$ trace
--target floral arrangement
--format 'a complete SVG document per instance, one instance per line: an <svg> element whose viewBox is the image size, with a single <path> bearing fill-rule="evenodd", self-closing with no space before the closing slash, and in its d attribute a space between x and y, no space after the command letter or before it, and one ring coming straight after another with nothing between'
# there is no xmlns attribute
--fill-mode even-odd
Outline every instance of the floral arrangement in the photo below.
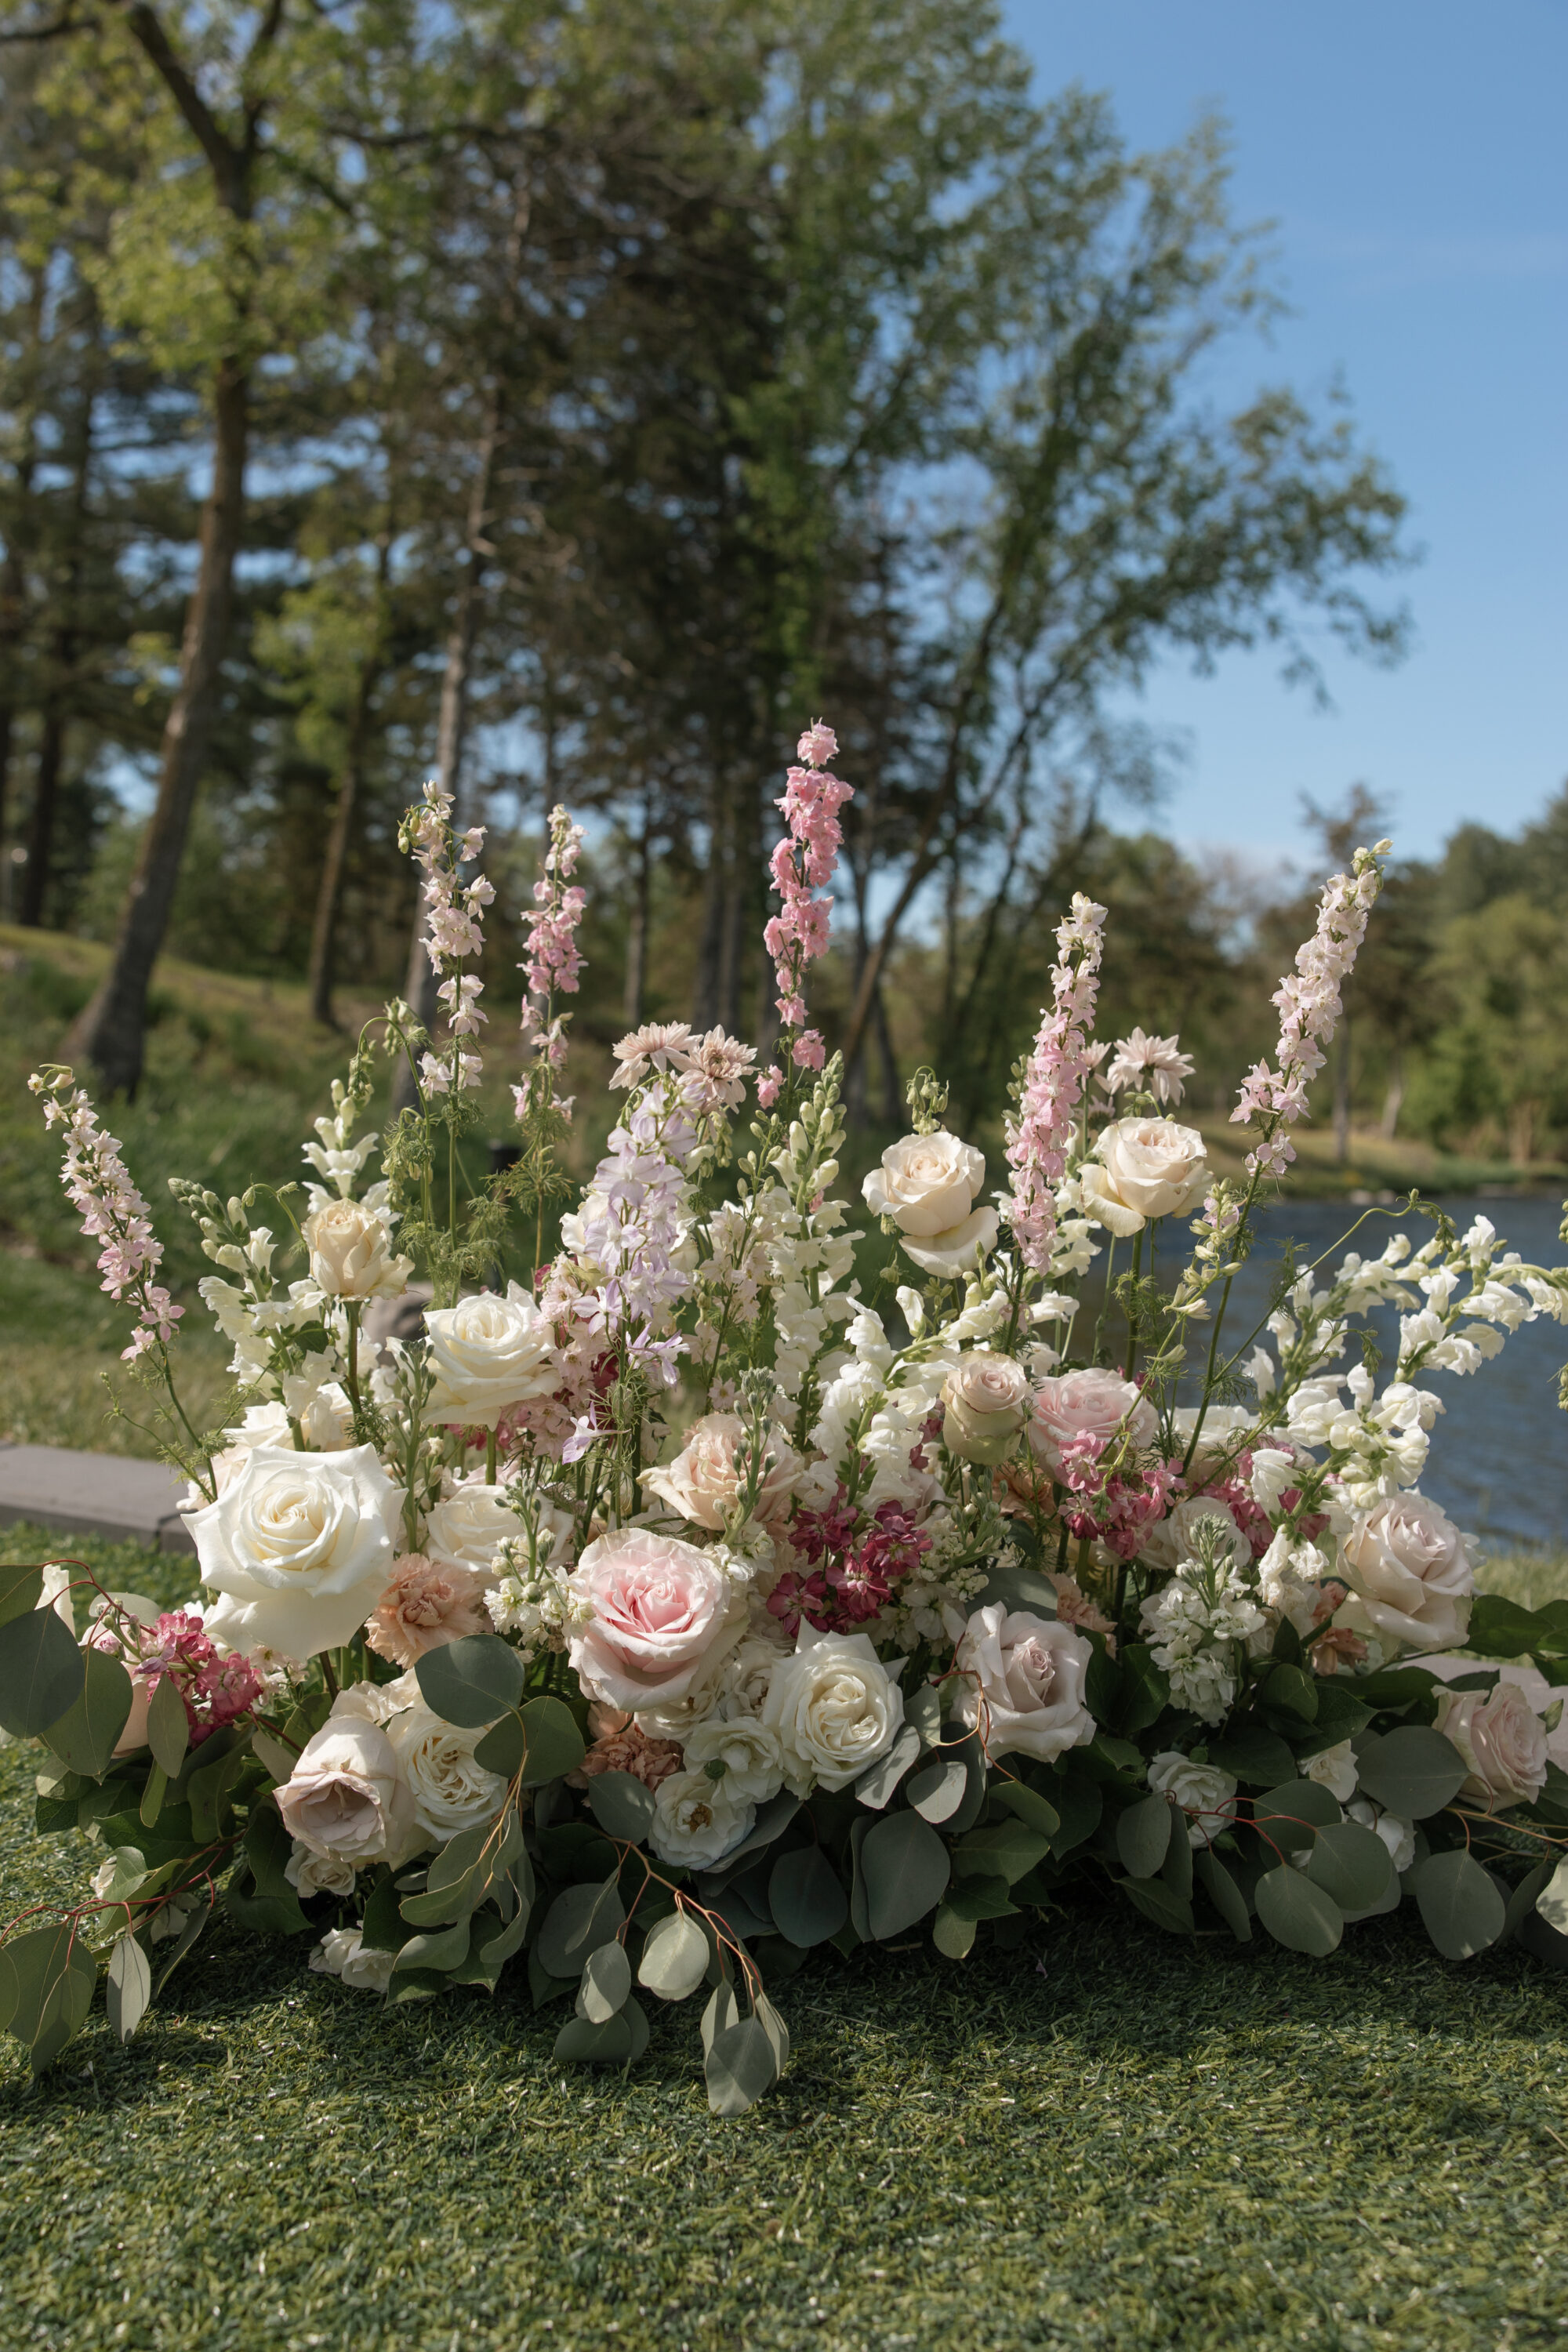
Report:
<svg viewBox="0 0 1568 2352"><path fill-rule="evenodd" d="M177 1326L146 1203L68 1069L34 1077L108 1289L135 1314L128 1357L193 1487L188 1517L205 1598L170 1612L64 1565L0 1570L0 1726L42 1743L38 1827L87 1832L102 1856L82 1903L14 1921L0 1947L0 2020L45 2066L84 2022L104 1962L110 2022L124 2036L216 1911L258 1932L309 1937L310 1966L395 2002L524 1970L535 2006L562 2001L561 2061L625 2064L647 2044L647 2002L704 1997L700 2045L712 2108L739 2114L777 2079L789 2041L772 1995L816 1948L928 1937L951 1964L1079 1898L1119 1899L1173 1933L1257 1935L1326 1958L1353 1924L1405 1904L1453 1961L1515 1937L1550 1961L1568 1958L1568 1601L1532 1613L1476 1591L1476 1548L1418 1488L1444 1393L1539 1315L1568 1321L1568 1268L1523 1265L1482 1218L1465 1232L1412 1198L1428 1235L1285 1270L1265 1325L1238 1338L1226 1319L1259 1202L1284 1169L1381 881L1387 843L1356 853L1278 992L1279 1051L1241 1088L1245 1179L1216 1180L1178 1109L1193 1064L1172 1037L1092 1041L1105 910L1079 896L1060 929L1051 1001L1015 1077L1003 1188L987 1198L984 1156L942 1125L946 1093L926 1071L910 1087L911 1130L865 1180L866 1231L838 1196L841 1068L807 1021L807 972L826 944L843 802L824 724L802 737L773 861L778 1032L769 1062L721 1032L649 1024L615 1047L622 1113L574 1206L557 1161L572 1103L558 1093L579 971L578 828L557 810L527 932L519 1155L504 1175L471 1185L461 1153L481 1068L482 841L433 785L406 818L446 1024L433 1039L395 1002L317 1121L305 1184L230 1197L175 1182L215 1268L200 1293L233 1348L234 1409L198 1433L179 1400ZM383 1136L362 1131L380 1049L406 1057L418 1099ZM1399 1352L1385 1374L1365 1321L1396 1309ZM535 1262L507 1275L521 1220ZM1092 1318L1079 1296L1103 1256Z"/></svg>

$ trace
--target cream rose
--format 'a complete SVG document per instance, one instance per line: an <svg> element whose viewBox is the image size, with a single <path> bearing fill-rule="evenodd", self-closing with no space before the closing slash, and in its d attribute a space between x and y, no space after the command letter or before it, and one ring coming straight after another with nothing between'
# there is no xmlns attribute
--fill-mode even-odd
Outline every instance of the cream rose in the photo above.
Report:
<svg viewBox="0 0 1568 2352"><path fill-rule="evenodd" d="M682 1449L670 1464L643 1472L641 1484L689 1521L710 1531L720 1532L737 1502L737 1454L745 1426L739 1414L718 1412L702 1416L689 1428ZM801 1472L800 1459L778 1433L769 1433L770 1460L757 1495L755 1516L763 1525L783 1523L789 1514L792 1492Z"/></svg>
<svg viewBox="0 0 1568 2352"><path fill-rule="evenodd" d="M399 1297L406 1289L414 1261L392 1255L388 1229L381 1217L365 1204L349 1200L332 1200L308 1216L301 1230L309 1252L310 1278L330 1297L356 1301Z"/></svg>
<svg viewBox="0 0 1568 2352"><path fill-rule="evenodd" d="M361 1928L330 1930L310 1955L309 1965L313 1971L338 1977L350 1988L384 1993L388 1990L395 1968L396 1954L364 1946Z"/></svg>
<svg viewBox="0 0 1568 2352"><path fill-rule="evenodd" d="M379 1861L399 1864L418 1847L415 1801L402 1776L388 1733L361 1715L334 1717L305 1744L288 1781L274 1792L278 1810L292 1839L312 1855L333 1858L354 1866Z"/></svg>
<svg viewBox="0 0 1568 2352"><path fill-rule="evenodd" d="M474 1752L489 1727L458 1727L437 1716L418 1696L391 1719L385 1729L401 1775L409 1790L418 1828L431 1843L444 1843L462 1831L481 1826L497 1817L508 1788L503 1778L476 1764Z"/></svg>
<svg viewBox="0 0 1568 2352"><path fill-rule="evenodd" d="M889 1749L903 1720L903 1696L866 1635L825 1634L803 1622L795 1652L775 1665L758 1719L778 1735L785 1780L797 1795L807 1795L814 1785L831 1790L845 1787Z"/></svg>
<svg viewBox="0 0 1568 2352"><path fill-rule="evenodd" d="M1088 1367L1066 1374L1048 1377L1038 1384L1027 1432L1031 1451L1053 1471L1060 1469L1060 1448L1072 1439L1087 1434L1110 1442L1124 1428L1135 1447L1147 1447L1158 1434L1158 1416L1139 1388L1105 1368Z"/></svg>
<svg viewBox="0 0 1568 2352"><path fill-rule="evenodd" d="M493 1428L510 1406L552 1392L560 1383L560 1370L553 1361L554 1332L551 1319L541 1312L527 1291L513 1281L504 1296L485 1291L462 1298L452 1308L426 1311L435 1382L427 1411L432 1420Z"/></svg>
<svg viewBox="0 0 1568 2352"><path fill-rule="evenodd" d="M737 1642L743 1624L728 1577L707 1553L682 1541L630 1527L591 1542L565 1582L572 1599L587 1620L569 1632L569 1657L587 1694L624 1709L664 1708L683 1698L715 1671L721 1657Z"/></svg>
<svg viewBox="0 0 1568 2352"><path fill-rule="evenodd" d="M1352 1596L1336 1614L1334 1624L1375 1636L1387 1651L1433 1652L1462 1645L1468 1632L1475 1579L1463 1537L1445 1512L1418 1493L1409 1491L1358 1514L1350 1535L1342 1543L1337 1572L1351 1588Z"/></svg>
<svg viewBox="0 0 1568 2352"><path fill-rule="evenodd" d="M748 1834L755 1820L755 1805L702 1770L681 1770L661 1780L655 1792L654 1811L647 1842L658 1859L693 1869L710 1868Z"/></svg>
<svg viewBox="0 0 1568 2352"><path fill-rule="evenodd" d="M1023 1423L1030 1396L1029 1381L1022 1367L1009 1357L983 1348L967 1352L944 1380L941 1393L944 1407L943 1441L952 1454L976 1464L995 1465L1007 1455Z"/></svg>
<svg viewBox="0 0 1568 2352"><path fill-rule="evenodd" d="M988 1759L1018 1753L1047 1762L1094 1738L1096 1726L1084 1700L1085 1682L1093 1654L1090 1643L1068 1625L1026 1612L1010 1612L1000 1602L973 1612L957 1646L952 1711L954 1719L979 1729Z"/></svg>
<svg viewBox="0 0 1568 2352"><path fill-rule="evenodd" d="M188 1516L203 1580L221 1597L205 1614L205 1632L224 1649L251 1651L263 1647L300 1661L349 1642L377 1602L391 1575L401 1514L401 1496L368 1444L324 1455L259 1444L216 1501Z"/></svg>
<svg viewBox="0 0 1568 2352"><path fill-rule="evenodd" d="M1178 1751L1166 1751L1151 1760L1147 1775L1149 1788L1172 1798L1185 1816L1189 1845L1195 1849L1206 1845L1232 1824L1237 1781L1217 1767L1196 1763Z"/></svg>
<svg viewBox="0 0 1568 2352"><path fill-rule="evenodd" d="M1351 1740L1347 1738L1321 1750L1300 1762L1301 1776L1322 1786L1341 1803L1346 1803L1354 1794L1358 1785L1358 1768Z"/></svg>
<svg viewBox="0 0 1568 2352"><path fill-rule="evenodd" d="M526 1528L513 1507L518 1491L506 1483L487 1484L480 1476L453 1481L447 1493L428 1511L425 1547L426 1557L444 1566L468 1569L492 1584L503 1571L496 1555L503 1542L526 1540ZM572 1525L569 1514L542 1501L540 1515L540 1566L560 1559Z"/></svg>
<svg viewBox="0 0 1568 2352"><path fill-rule="evenodd" d="M890 1216L900 1227L906 1254L924 1271L948 1279L972 1269L977 1250L988 1251L995 1243L999 1224L995 1209L973 1207L974 1196L986 1179L984 1154L939 1129L930 1134L908 1136L884 1152L880 1167L868 1172L863 1182L863 1197L875 1214Z"/></svg>
<svg viewBox="0 0 1568 2352"><path fill-rule="evenodd" d="M684 1761L689 1770L721 1766L720 1777L726 1790L738 1799L761 1804L779 1792L784 1781L783 1754L776 1732L752 1717L743 1714L731 1720L712 1716L695 1727L685 1742Z"/></svg>
<svg viewBox="0 0 1568 2352"><path fill-rule="evenodd" d="M357 1878L354 1862L337 1854L318 1854L296 1840L289 1861L284 1867L284 1876L303 1900L321 1893L345 1899L353 1896Z"/></svg>
<svg viewBox="0 0 1568 2352"><path fill-rule="evenodd" d="M1085 1163L1079 1172L1084 1212L1118 1236L1137 1234L1149 1220L1186 1211L1202 1201L1210 1181L1203 1139L1197 1130L1166 1119L1135 1118L1114 1122L1104 1130L1097 1147L1098 1158Z"/></svg>
<svg viewBox="0 0 1568 2352"><path fill-rule="evenodd" d="M1445 1688L1439 1693L1434 1727L1458 1748L1470 1769L1459 1794L1489 1809L1534 1801L1545 1785L1548 1759L1548 1733L1523 1690L1515 1683L1500 1681L1492 1692L1458 1692Z"/></svg>
<svg viewBox="0 0 1568 2352"><path fill-rule="evenodd" d="M1196 1557L1196 1530L1205 1521L1216 1523L1215 1557L1241 1565L1251 1559L1251 1548L1223 1499L1201 1494L1184 1497L1165 1517L1152 1527L1140 1547L1139 1557L1153 1569L1173 1573L1184 1563Z"/></svg>

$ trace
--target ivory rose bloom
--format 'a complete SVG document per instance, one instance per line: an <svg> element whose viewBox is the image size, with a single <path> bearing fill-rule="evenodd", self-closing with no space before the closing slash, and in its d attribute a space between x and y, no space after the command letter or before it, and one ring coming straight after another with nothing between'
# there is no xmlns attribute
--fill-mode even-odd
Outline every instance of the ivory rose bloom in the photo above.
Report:
<svg viewBox="0 0 1568 2352"><path fill-rule="evenodd" d="M365 1627L368 1646L378 1654L405 1668L433 1649L470 1635L494 1630L485 1603L483 1580L471 1570L432 1562L421 1554L411 1554L397 1561L393 1577Z"/></svg>
<svg viewBox="0 0 1568 2352"><path fill-rule="evenodd" d="M1433 1724L1460 1752L1470 1770L1459 1794L1489 1809L1534 1801L1545 1785L1548 1759L1548 1738L1545 1726L1517 1683L1500 1681L1491 1693L1441 1691Z"/></svg>
<svg viewBox="0 0 1568 2352"><path fill-rule="evenodd" d="M471 1570L490 1584L503 1572L496 1556L500 1546L510 1540L526 1542L526 1528L512 1506L518 1491L507 1483L487 1484L480 1476L452 1481L447 1493L428 1511L424 1549L427 1558L445 1566ZM541 1567L560 1559L572 1524L569 1515L540 1498L539 1526Z"/></svg>
<svg viewBox="0 0 1568 2352"><path fill-rule="evenodd" d="M777 1794L784 1782L783 1753L776 1732L743 1712L731 1720L714 1716L696 1727L685 1743L685 1763L691 1770L722 1766L722 1783L731 1795L759 1804Z"/></svg>
<svg viewBox="0 0 1568 2352"><path fill-rule="evenodd" d="M554 1328L523 1287L512 1281L504 1296L485 1291L462 1298L452 1308L426 1311L435 1384L427 1409L434 1421L494 1428L509 1406L554 1391L561 1375L553 1361Z"/></svg>
<svg viewBox="0 0 1568 2352"><path fill-rule="evenodd" d="M327 1296L353 1301L400 1297L406 1287L414 1266L411 1259L393 1256L387 1225L375 1212L363 1203L345 1199L329 1201L306 1219L302 1230L310 1258L310 1277Z"/></svg>
<svg viewBox="0 0 1568 2352"><path fill-rule="evenodd" d="M710 1867L748 1834L755 1820L755 1805L702 1770L680 1770L660 1780L655 1791L654 1811L647 1840L655 1856L668 1863L698 1869Z"/></svg>
<svg viewBox="0 0 1568 2352"><path fill-rule="evenodd" d="M737 1453L745 1427L739 1414L714 1412L701 1417L689 1427L682 1449L671 1463L642 1473L642 1485L689 1521L714 1533L721 1530L737 1500ZM792 1491L800 1475L800 1459L777 1432L769 1433L770 1460L757 1496L755 1517L763 1524L781 1523L788 1516Z"/></svg>
<svg viewBox="0 0 1568 2352"><path fill-rule="evenodd" d="M1167 1751L1152 1759L1146 1774L1150 1789L1171 1797L1184 1813L1189 1843L1194 1849L1209 1844L1215 1836L1231 1825L1237 1781L1217 1767L1196 1763L1178 1751Z"/></svg>
<svg viewBox="0 0 1568 2352"><path fill-rule="evenodd" d="M1060 1468L1060 1447L1074 1438L1088 1434L1110 1442L1124 1427L1135 1447L1151 1445L1158 1433L1158 1417L1137 1386L1105 1368L1088 1367L1062 1375L1047 1377L1037 1385L1027 1434L1032 1451L1053 1471Z"/></svg>
<svg viewBox="0 0 1568 2352"><path fill-rule="evenodd" d="M1223 1498L1201 1494L1184 1497L1163 1520L1153 1523L1140 1549L1139 1558L1156 1570L1172 1572L1197 1556L1196 1530L1204 1522L1214 1522L1218 1527L1215 1555L1222 1559L1227 1556L1238 1566L1251 1559L1251 1549Z"/></svg>
<svg viewBox="0 0 1568 2352"><path fill-rule="evenodd" d="M941 1393L945 1411L942 1435L950 1453L977 1464L995 1465L1006 1455L1023 1424L1031 1391L1024 1369L1010 1357L982 1348L965 1353L945 1380Z"/></svg>
<svg viewBox="0 0 1568 2352"><path fill-rule="evenodd" d="M1097 1147L1098 1158L1086 1162L1079 1172L1085 1213L1118 1236L1137 1234L1149 1220L1187 1211L1202 1201L1210 1181L1203 1139L1198 1131L1167 1119L1136 1118L1114 1122L1105 1129Z"/></svg>
<svg viewBox="0 0 1568 2352"><path fill-rule="evenodd" d="M805 1796L814 1785L832 1790L845 1787L889 1748L903 1721L903 1697L867 1636L824 1633L803 1622L795 1653L781 1659L773 1669L758 1720L776 1734L781 1746L784 1779L794 1792Z"/></svg>
<svg viewBox="0 0 1568 2352"><path fill-rule="evenodd" d="M391 1717L385 1729L401 1775L411 1795L416 1823L426 1841L442 1844L464 1830L481 1826L495 1819L506 1793L506 1780L476 1763L474 1751L489 1727L455 1727L434 1713L420 1696L412 1673L403 1679L412 1702Z"/></svg>
<svg viewBox="0 0 1568 2352"><path fill-rule="evenodd" d="M221 1597L205 1614L205 1632L223 1648L250 1652L263 1647L300 1661L350 1641L378 1601L391 1574L401 1517L401 1496L369 1444L323 1455L258 1444L216 1501L188 1516L204 1581Z"/></svg>
<svg viewBox="0 0 1568 2352"><path fill-rule="evenodd" d="M337 1854L318 1854L296 1841L283 1875L303 1900L323 1893L343 1899L352 1898L356 1884L355 1864L347 1858Z"/></svg>
<svg viewBox="0 0 1568 2352"><path fill-rule="evenodd" d="M1066 1624L995 1603L973 1613L954 1654L953 1718L979 1729L988 1759L1018 1753L1047 1762L1095 1737L1095 1722L1084 1700L1085 1682L1093 1654L1089 1641Z"/></svg>
<svg viewBox="0 0 1568 2352"><path fill-rule="evenodd" d="M863 1180L863 1197L875 1214L890 1216L900 1228L905 1251L923 1271L945 1276L957 1276L973 1265L976 1250L988 1250L995 1242L999 1223L995 1209L973 1207L974 1197L986 1178L984 1154L940 1128L930 1134L908 1136L884 1151L880 1166Z"/></svg>
<svg viewBox="0 0 1568 2352"><path fill-rule="evenodd" d="M330 1930L310 1955L309 1967L314 1971L338 1977L350 1988L384 1993L389 1989L397 1957L394 1952L364 1946L361 1928L336 1928Z"/></svg>
<svg viewBox="0 0 1568 2352"><path fill-rule="evenodd" d="M1474 1583L1473 1569L1461 1532L1436 1505L1415 1491L1394 1496L1357 1516L1350 1534L1342 1542L1338 1572L1351 1587L1352 1597L1336 1614L1335 1624L1378 1638L1386 1651L1432 1652L1462 1646L1468 1632Z"/></svg>
<svg viewBox="0 0 1568 2352"><path fill-rule="evenodd" d="M588 1695L627 1711L668 1707L712 1674L742 1629L728 1577L708 1554L690 1544L631 1527L590 1542L566 1581L568 1592L585 1619L568 1633L570 1660Z"/></svg>
<svg viewBox="0 0 1568 2352"><path fill-rule="evenodd" d="M330 1719L305 1745L288 1781L276 1790L277 1808L291 1837L310 1853L359 1866L382 1860L395 1864L405 1859L418 1845L414 1799L401 1774L388 1733L362 1716L345 1714Z"/></svg>

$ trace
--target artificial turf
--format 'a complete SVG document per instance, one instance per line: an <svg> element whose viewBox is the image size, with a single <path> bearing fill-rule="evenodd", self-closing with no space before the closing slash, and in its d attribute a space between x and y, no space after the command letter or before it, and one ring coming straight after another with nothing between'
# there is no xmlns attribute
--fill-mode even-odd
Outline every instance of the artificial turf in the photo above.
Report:
<svg viewBox="0 0 1568 2352"><path fill-rule="evenodd" d="M704 2104L693 2004L658 2013L648 2053L630 2074L564 2072L551 2060L559 2009L534 2015L521 1970L498 1990L396 2011L305 1970L303 1945L214 1930L131 2045L119 2047L100 2013L37 2085L16 2043L0 2043L0 2342L6 2347L271 2352L329 2345L358 2352L565 2351L629 2341L650 2352L922 2347L1280 2347L1514 2352L1568 2340L1568 1980L1511 1949L1454 1968L1398 1916L1363 1924L1326 1964L1216 1937L1188 1944L1108 1909L1051 1920L1020 1950L949 1965L922 1949L816 1958L777 1995L795 2042L784 2084L741 2122L716 2122ZM0 1910L80 1888L79 1857L29 1832L31 1748L0 1754ZM89 1555L115 1581L163 1591L189 1568L102 1546Z"/></svg>

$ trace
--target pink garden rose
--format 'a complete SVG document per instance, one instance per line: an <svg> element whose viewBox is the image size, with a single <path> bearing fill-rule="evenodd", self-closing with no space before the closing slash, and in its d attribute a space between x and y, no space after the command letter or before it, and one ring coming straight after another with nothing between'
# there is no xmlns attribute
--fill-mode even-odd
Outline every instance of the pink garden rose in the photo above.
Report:
<svg viewBox="0 0 1568 2352"><path fill-rule="evenodd" d="M1549 1755L1547 1728L1518 1683L1500 1680L1491 1693L1441 1691L1434 1725L1456 1747L1470 1769L1459 1794L1489 1809L1534 1801L1545 1785Z"/></svg>
<svg viewBox="0 0 1568 2352"><path fill-rule="evenodd" d="M359 1865L376 1861L402 1862L419 1843L413 1797L402 1776L392 1744L384 1728L362 1717L345 1714L330 1719L301 1751L288 1782L276 1790L276 1805L290 1835L313 1854L331 1854Z"/></svg>
<svg viewBox="0 0 1568 2352"><path fill-rule="evenodd" d="M636 1711L683 1699L740 1636L744 1612L734 1608L730 1580L709 1554L685 1542L632 1527L599 1538L588 1545L567 1580L567 1589L588 1617L569 1633L569 1656L585 1692L616 1708Z"/></svg>
<svg viewBox="0 0 1568 2352"><path fill-rule="evenodd" d="M1025 1612L1010 1612L1000 1602L973 1612L956 1650L952 1713L955 1719L979 1728L988 1759L1020 1753L1047 1763L1068 1748L1092 1740L1096 1726L1084 1699L1085 1680L1093 1654L1090 1643L1067 1624Z"/></svg>
<svg viewBox="0 0 1568 2352"><path fill-rule="evenodd" d="M1380 1503L1373 1510L1358 1514L1351 1534L1342 1540L1338 1571L1352 1589L1352 1597L1338 1612L1335 1623L1380 1641L1386 1653L1441 1651L1463 1645L1468 1626L1475 1573L1461 1533L1438 1506L1413 1490Z"/></svg>
<svg viewBox="0 0 1568 2352"><path fill-rule="evenodd" d="M1135 1447L1151 1445L1158 1433L1157 1416L1137 1386L1105 1368L1089 1367L1042 1380L1036 1392L1033 1413L1027 1431L1031 1449L1049 1468L1059 1468L1061 1447L1077 1437L1090 1435L1109 1443L1124 1424Z"/></svg>

